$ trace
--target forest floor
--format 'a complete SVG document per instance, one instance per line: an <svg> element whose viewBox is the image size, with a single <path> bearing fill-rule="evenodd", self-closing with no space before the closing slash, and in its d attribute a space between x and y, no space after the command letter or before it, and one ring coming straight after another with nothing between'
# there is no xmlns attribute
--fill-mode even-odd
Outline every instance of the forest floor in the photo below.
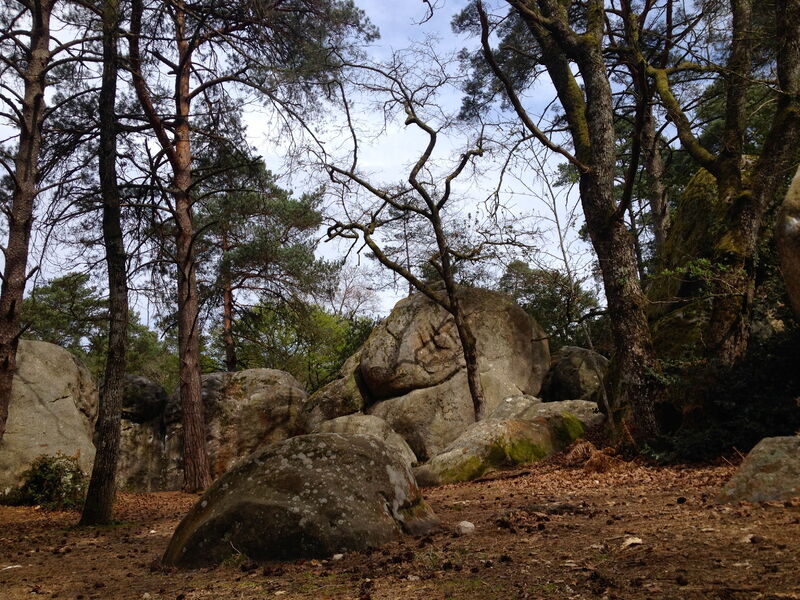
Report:
<svg viewBox="0 0 800 600"><path fill-rule="evenodd" d="M426 497L443 522L438 532L423 538L409 537L370 553L349 553L339 561L311 560L256 565L244 560L229 561L218 568L187 572L162 570L157 564L174 528L198 497L180 493L120 494L117 510L120 525L101 528L77 528L78 513L0 506L0 599L9 600L37 598L162 600L305 599L347 598L367 600L634 598L671 599L800 599L800 500L783 503L719 505L713 499L735 469L731 465L662 467L622 462L606 473L588 473L580 467L568 467L561 456L527 468L501 472L479 481L426 490ZM452 530L464 519L477 526L473 535L457 537Z"/></svg>

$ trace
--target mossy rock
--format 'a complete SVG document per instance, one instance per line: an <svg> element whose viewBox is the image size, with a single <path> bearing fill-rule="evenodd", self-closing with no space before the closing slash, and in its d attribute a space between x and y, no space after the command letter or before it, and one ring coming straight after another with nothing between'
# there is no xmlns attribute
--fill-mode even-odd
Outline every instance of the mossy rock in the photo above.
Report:
<svg viewBox="0 0 800 600"><path fill-rule="evenodd" d="M475 424L432 460L415 470L418 483L423 486L429 486L474 480L489 471L537 462L563 449L584 433L584 424L575 416L565 411L561 414L553 414L531 420L511 419L489 419Z"/></svg>
<svg viewBox="0 0 800 600"><path fill-rule="evenodd" d="M691 179L677 203L672 226L659 255L658 272L648 281L647 296L652 303L649 310L650 318L655 320L675 310L681 303L694 297L702 283L679 273L692 263L702 259L711 260L716 246L724 232L727 207L719 198L716 180L708 171L701 169Z"/></svg>

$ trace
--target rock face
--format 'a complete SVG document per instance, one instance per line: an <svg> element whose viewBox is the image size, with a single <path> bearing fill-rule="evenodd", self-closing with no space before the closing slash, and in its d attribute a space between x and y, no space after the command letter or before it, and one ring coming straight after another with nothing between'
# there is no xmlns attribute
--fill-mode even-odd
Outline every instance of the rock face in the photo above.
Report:
<svg viewBox="0 0 800 600"><path fill-rule="evenodd" d="M162 386L142 375L126 374L125 379L122 413L122 419L135 423L144 423L160 417L163 413L168 400L168 395Z"/></svg>
<svg viewBox="0 0 800 600"><path fill-rule="evenodd" d="M573 346L564 346L554 355L550 369L543 384L541 395L545 401L555 401L581 399L598 402L600 393L608 368L608 359L597 353L587 349Z"/></svg>
<svg viewBox="0 0 800 600"><path fill-rule="evenodd" d="M121 448L117 471L117 484L119 489L150 492L165 489L166 458L164 412L168 399L168 395L162 386L141 375L126 375L125 382L121 427Z"/></svg>
<svg viewBox="0 0 800 600"><path fill-rule="evenodd" d="M800 436L764 438L753 448L729 482L725 485L718 498L718 502L734 502L745 501L752 502L783 501L800 496Z"/></svg>
<svg viewBox="0 0 800 600"><path fill-rule="evenodd" d="M493 469L535 462L563 449L583 434L586 427L603 419L603 415L598 414L594 403L580 400L546 403L527 395L507 399L485 420L472 425L440 454L414 471L420 486L428 486L472 480ZM574 410L582 416L577 416L570 409Z"/></svg>
<svg viewBox="0 0 800 600"><path fill-rule="evenodd" d="M415 534L427 532L437 523L436 518L424 502L409 467L381 440L372 435L328 433L299 436L259 450L216 481L179 525L162 559L165 564L186 567L197 567L215 564L239 552L254 560L326 557L342 551L357 551L379 546L398 537L403 531Z"/></svg>
<svg viewBox="0 0 800 600"><path fill-rule="evenodd" d="M578 418L586 429L604 423L605 417L600 411L594 402L585 400L567 400L555 402L544 402L540 399L530 396L517 396L507 398L489 415L488 419L501 420L505 419L534 420L541 417L549 418L554 415L560 415L566 412Z"/></svg>
<svg viewBox="0 0 800 600"><path fill-rule="evenodd" d="M289 373L268 369L254 369L233 373L213 373L202 377L202 394L207 431L207 445L214 478L230 468L236 460L248 454L263 444L280 441L301 432L297 420L307 394ZM126 380L122 427L121 454L117 481L120 488L139 491L179 490L183 484L183 448L181 412L177 397L169 398L159 385L141 376L129 376Z"/></svg>
<svg viewBox="0 0 800 600"><path fill-rule="evenodd" d="M272 369L251 369L232 373L215 373L203 376L202 395L207 432L207 447L213 477L217 477L228 470L240 458L254 451L262 445L281 441L301 432L298 421L298 417L307 397L306 392L293 376L285 372ZM170 400L165 412L167 465L165 479L167 489L179 489L183 484L183 467L182 463L183 443L180 406L176 396Z"/></svg>
<svg viewBox="0 0 800 600"><path fill-rule="evenodd" d="M341 368L337 379L312 394L304 406L300 416L300 425L304 432L312 432L323 422L337 417L356 413L363 410L365 402L363 396L361 378L358 369L361 357L360 351L348 359Z"/></svg>
<svg viewBox="0 0 800 600"><path fill-rule="evenodd" d="M91 472L95 451L92 440L98 402L98 393L89 371L66 350L55 345L36 341L20 340L17 357L18 369L14 376L6 433L0 445L0 493L6 492L21 483L21 475L38 456L43 454L77 456L81 468L87 474Z"/></svg>
<svg viewBox="0 0 800 600"><path fill-rule="evenodd" d="M417 461L416 456L402 437L392 430L384 420L373 415L353 414L326 421L320 424L313 433L321 433L367 434L376 436L384 441L409 467L414 465Z"/></svg>
<svg viewBox="0 0 800 600"><path fill-rule="evenodd" d="M357 356L343 371L343 377L322 389L311 398L304 420L315 425L322 419L362 411L382 418L405 439L418 458L424 460L439 453L475 420L467 383L463 355L455 326L449 314L422 294L414 294L398 303L387 318L375 329ZM502 294L473 288L462 288L462 304L476 340L479 373L488 413L507 396L538 393L549 366L549 352L545 334L539 325L510 299Z"/></svg>

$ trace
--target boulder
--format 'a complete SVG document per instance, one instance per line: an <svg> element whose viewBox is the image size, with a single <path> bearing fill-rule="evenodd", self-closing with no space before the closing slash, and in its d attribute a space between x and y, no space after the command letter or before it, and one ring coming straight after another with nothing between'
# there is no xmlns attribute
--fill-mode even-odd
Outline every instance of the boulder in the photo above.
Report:
<svg viewBox="0 0 800 600"><path fill-rule="evenodd" d="M752 449L729 482L725 485L718 497L718 501L723 503L745 501L751 502L784 501L800 496L800 436L776 437L764 438Z"/></svg>
<svg viewBox="0 0 800 600"><path fill-rule="evenodd" d="M366 550L394 540L403 532L414 534L427 533L437 522L435 516L424 502L410 469L385 442L372 435L327 433L300 436L263 448L240 463L214 483L178 526L163 557L164 564L191 568L212 565L238 554L256 560L328 557L341 552Z"/></svg>
<svg viewBox="0 0 800 600"><path fill-rule="evenodd" d="M117 484L120 489L128 491L147 492L161 491L167 488L166 483L167 462L166 443L163 422L159 416L146 422L140 423L122 419L121 428L120 452L117 471Z"/></svg>
<svg viewBox="0 0 800 600"><path fill-rule="evenodd" d="M305 404L299 417L301 429L305 432L312 432L324 421L359 412L364 409L364 398L361 390L360 377L358 370L361 355L359 351L348 359L341 368L337 379L324 386L311 395Z"/></svg>
<svg viewBox="0 0 800 600"><path fill-rule="evenodd" d="M358 412L364 412L384 419L392 429L403 437L421 461L439 453L475 420L460 341L452 318L446 311L422 294L413 294L397 304L387 318L377 326L361 349L342 370L342 377L314 394L302 416L307 429L315 427L323 420ZM538 393L549 364L549 351L545 333L537 323L508 297L499 293L472 288L461 288L460 295L466 318L476 339L479 377L484 393L486 411L490 411L507 396Z"/></svg>
<svg viewBox="0 0 800 600"><path fill-rule="evenodd" d="M165 478L167 465L166 454L166 437L164 414L168 399L168 395L162 386L144 376L128 374L125 378L121 430L120 453L117 470L117 484L120 489L147 492L165 490Z"/></svg>
<svg viewBox="0 0 800 600"><path fill-rule="evenodd" d="M541 396L546 402L578 399L597 402L601 401L600 394L608 368L609 361L601 355L591 350L573 346L563 346L554 356L551 364L551 368L546 377L542 387Z"/></svg>
<svg viewBox="0 0 800 600"><path fill-rule="evenodd" d="M76 457L81 468L87 475L91 472L95 451L92 441L98 403L97 389L89 371L67 350L45 342L20 340L17 355L17 370L14 376L6 431L0 446L0 493L6 493L21 483L21 477L37 456L62 454Z"/></svg>
<svg viewBox="0 0 800 600"><path fill-rule="evenodd" d="M217 477L229 469L240 458L252 452L263 445L278 442L302 432L299 423L299 414L308 396L299 382L289 373L272 369L252 369L231 373L215 373L203 376L202 396L207 432L207 448L213 477ZM170 401L165 411L167 464L165 479L166 489L179 489L183 484L182 462L183 448L181 413L178 399L176 394Z"/></svg>
<svg viewBox="0 0 800 600"><path fill-rule="evenodd" d="M432 387L412 391L400 397L382 401L369 408L368 412L385 420L391 428L404 438L419 460L424 461L442 452L449 443L475 422L473 405L467 387L466 375L462 370L448 381Z"/></svg>
<svg viewBox="0 0 800 600"><path fill-rule="evenodd" d="M134 423L142 423L161 418L168 400L168 395L161 385L141 375L126 374L125 379L122 412L122 419Z"/></svg>
<svg viewBox="0 0 800 600"><path fill-rule="evenodd" d="M534 420L541 417L548 418L555 415L562 415L566 412L580 420L586 429L605 422L605 415L600 412L595 402L584 400L566 400L555 402L546 402L531 396L515 396L507 398L493 410L487 419L501 420L505 419Z"/></svg>
<svg viewBox="0 0 800 600"><path fill-rule="evenodd" d="M512 419L489 419L475 423L447 447L443 452L415 470L418 483L423 487L474 480L490 470L535 462L562 450L583 434L584 427L580 420L566 412L532 420Z"/></svg>
<svg viewBox="0 0 800 600"><path fill-rule="evenodd" d="M322 422L313 433L370 434L382 439L408 466L413 466L417 461L416 457L411 449L402 437L392 430L384 420L373 415L353 414Z"/></svg>
<svg viewBox="0 0 800 600"><path fill-rule="evenodd" d="M362 348L359 371L372 401L401 396L412 391L436 386L450 379L464 368L463 352L453 319L445 310L422 294L413 294L396 305L387 319L377 326ZM462 288L461 302L476 342L480 374L490 410L509 392L498 398L496 388L516 388L517 393L538 393L549 366L549 351L545 334L535 321L508 297L499 293L473 288Z"/></svg>

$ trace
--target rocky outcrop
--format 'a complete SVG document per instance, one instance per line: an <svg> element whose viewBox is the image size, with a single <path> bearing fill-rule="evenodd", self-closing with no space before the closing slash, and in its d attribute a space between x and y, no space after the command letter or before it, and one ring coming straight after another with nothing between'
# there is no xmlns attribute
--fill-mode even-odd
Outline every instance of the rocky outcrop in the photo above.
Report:
<svg viewBox="0 0 800 600"><path fill-rule="evenodd" d="M554 356L551 364L551 368L546 377L542 387L541 396L546 402L578 399L600 402L600 392L604 382L608 368L608 359L591 350L573 346L563 346Z"/></svg>
<svg viewBox="0 0 800 600"><path fill-rule="evenodd" d="M207 447L213 478L217 477L228 470L240 458L247 455L263 445L281 441L302 432L297 419L308 396L300 383L289 373L273 369L251 369L232 373L215 373L203 376L202 396L207 432ZM167 462L165 479L167 489L179 489L183 484L183 442L180 405L176 394L170 401L165 412Z"/></svg>
<svg viewBox="0 0 800 600"><path fill-rule="evenodd" d="M330 433L299 436L259 450L215 482L179 525L164 555L163 564L187 567L198 567L216 564L232 555L241 554L253 560L327 557L339 552L367 550L395 539L403 532L423 534L436 524L435 516L424 502L409 467L381 440L372 435Z"/></svg>
<svg viewBox="0 0 800 600"><path fill-rule="evenodd" d="M562 450L582 435L586 428L601 421L605 417L597 412L593 402L579 400L543 403L539 399L526 396L518 396L504 401L486 420L473 424L441 453L414 471L421 486L431 486L472 480L491 470L535 462Z"/></svg>
<svg viewBox="0 0 800 600"><path fill-rule="evenodd" d="M566 400L554 402L544 402L538 398L530 396L517 396L506 398L487 418L497 420L509 419L526 420L535 420L541 417L548 418L555 415L560 415L566 412L578 418L586 429L604 423L606 416L599 411L597 406L594 402L585 400Z"/></svg>
<svg viewBox="0 0 800 600"><path fill-rule="evenodd" d="M348 359L341 368L338 378L312 394L304 406L300 416L300 425L304 432L312 432L323 422L337 417L356 413L363 410L365 405L364 395L361 390L363 385L359 383L360 376L358 368L361 357L360 351Z"/></svg>
<svg viewBox="0 0 800 600"><path fill-rule="evenodd" d="M95 451L92 440L98 403L97 389L88 370L66 350L55 345L37 341L20 340L17 356L17 371L14 375L6 432L0 446L0 495L21 484L21 477L37 456L62 454L76 457L81 468L87 474L91 472Z"/></svg>
<svg viewBox="0 0 800 600"><path fill-rule="evenodd" d="M341 378L316 393L307 406L303 421L316 426L323 419L360 411L383 418L392 429L403 437L421 461L439 453L474 422L474 412L467 384L463 353L452 317L423 294L413 294L396 305L389 316L375 329L356 357L343 370ZM479 374L488 413L507 396L538 393L549 364L549 352L545 333L537 323L509 298L499 293L463 287L461 302L476 341Z"/></svg>
<svg viewBox="0 0 800 600"><path fill-rule="evenodd" d="M202 397L207 430L207 447L214 478L231 468L235 461L265 444L281 441L302 431L297 418L306 399L306 392L290 374L272 369L254 369L231 373L213 373L202 377ZM183 483L183 444L180 406L176 395L169 399L159 385L141 376L129 376L126 382L122 427L121 452L117 483L122 489L149 491L181 489Z"/></svg>
<svg viewBox="0 0 800 600"><path fill-rule="evenodd" d="M722 490L718 498L719 502L733 502L746 501L751 502L784 501L800 496L800 436L763 438L749 453L735 474Z"/></svg>
<svg viewBox="0 0 800 600"><path fill-rule="evenodd" d="M353 414L322 422L313 433L369 434L373 435L384 441L409 467L413 466L417 461L416 457L404 439L393 430L389 426L383 419L372 415Z"/></svg>

